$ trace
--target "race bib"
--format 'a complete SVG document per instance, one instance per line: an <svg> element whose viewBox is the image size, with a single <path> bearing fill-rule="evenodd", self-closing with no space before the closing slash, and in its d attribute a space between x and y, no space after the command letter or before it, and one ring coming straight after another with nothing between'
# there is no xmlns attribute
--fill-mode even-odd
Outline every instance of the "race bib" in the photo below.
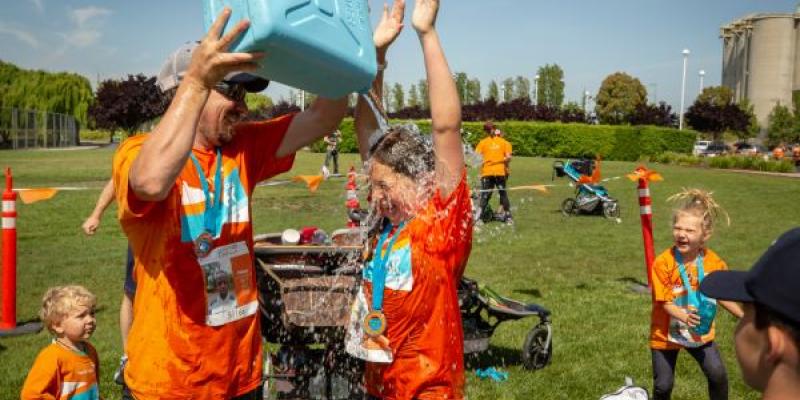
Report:
<svg viewBox="0 0 800 400"><path fill-rule="evenodd" d="M388 341L383 335L378 339L371 338L365 333L362 322L369 311L363 290L359 289L351 308L350 316L347 328L345 342L345 350L352 356L366 361L378 363L391 363L393 359L391 350L388 346Z"/></svg>
<svg viewBox="0 0 800 400"><path fill-rule="evenodd" d="M205 257L198 259L204 275L207 307L206 324L210 326L220 326L255 314L258 308L257 291L254 285L252 261L246 242L239 242L215 248Z"/></svg>

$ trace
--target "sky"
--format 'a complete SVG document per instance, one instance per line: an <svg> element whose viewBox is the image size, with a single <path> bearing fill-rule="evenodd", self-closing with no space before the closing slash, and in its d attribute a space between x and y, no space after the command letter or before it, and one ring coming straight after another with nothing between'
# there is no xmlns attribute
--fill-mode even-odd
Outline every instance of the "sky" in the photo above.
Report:
<svg viewBox="0 0 800 400"><path fill-rule="evenodd" d="M606 75L619 71L635 76L646 86L650 100L666 101L675 109L679 108L683 67L682 49L689 49L686 90L686 107L694 100L700 89L699 70L705 70L704 86L720 85L722 48L719 27L751 13L772 12L794 12L798 2L787 0L442 0L437 28L452 71L465 73L480 80L485 94L491 80L499 82L508 77L525 76L532 81L538 68L546 64L557 64L565 71L566 101L581 102L584 91L595 94ZM73 72L84 75L95 85L98 80L123 78L129 74L156 75L164 59L181 43L203 37L203 2L180 0L0 0L0 60L13 63L23 68ZM413 0L407 0L406 27L389 52L385 80L390 83L400 82L406 90L425 76L419 44L410 22ZM289 97L289 87L274 83L264 92L275 100ZM381 10L383 1L369 0L372 10Z"/></svg>

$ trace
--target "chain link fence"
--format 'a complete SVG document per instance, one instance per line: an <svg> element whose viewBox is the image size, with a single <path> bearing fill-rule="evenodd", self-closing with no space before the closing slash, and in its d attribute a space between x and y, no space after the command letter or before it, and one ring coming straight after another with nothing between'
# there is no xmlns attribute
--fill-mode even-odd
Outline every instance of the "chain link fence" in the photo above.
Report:
<svg viewBox="0 0 800 400"><path fill-rule="evenodd" d="M72 115L14 108L0 108L0 148L22 149L35 148L51 148L77 146L79 142L79 125Z"/></svg>

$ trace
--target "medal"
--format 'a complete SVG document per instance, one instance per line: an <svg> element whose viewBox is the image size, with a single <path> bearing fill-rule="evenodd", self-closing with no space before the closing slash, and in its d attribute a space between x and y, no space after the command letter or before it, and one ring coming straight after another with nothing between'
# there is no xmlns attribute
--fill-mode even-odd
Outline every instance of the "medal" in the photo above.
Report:
<svg viewBox="0 0 800 400"><path fill-rule="evenodd" d="M362 326L366 334L371 337L375 338L380 336L385 332L387 324L386 318L382 311L382 306L386 277L386 265L393 247L401 232L404 227L405 223L401 223L397 228L393 236L384 250L383 246L392 228L392 224L386 224L379 241L375 249L375 257L373 262L372 285L372 310L367 314L362 322Z"/></svg>
<svg viewBox="0 0 800 400"><path fill-rule="evenodd" d="M362 325L366 334L371 337L377 337L383 334L386 328L386 319L384 314L380 311L372 311L367 314L362 322Z"/></svg>
<svg viewBox="0 0 800 400"><path fill-rule="evenodd" d="M216 156L216 170L214 182L214 192L209 191L209 184L199 162L193 153L189 155L197 171L198 176L205 198L205 208L203 213L204 227L204 231L197 236L193 242L194 250L197 258L204 258L209 255L214 246L214 232L217 232L217 222L221 213L221 190L224 183L222 179L222 161L221 149L217 147Z"/></svg>
<svg viewBox="0 0 800 400"><path fill-rule="evenodd" d="M206 231L201 234L195 239L194 243L194 247L195 253L198 258L205 258L211 251L213 247L213 238L210 233Z"/></svg>

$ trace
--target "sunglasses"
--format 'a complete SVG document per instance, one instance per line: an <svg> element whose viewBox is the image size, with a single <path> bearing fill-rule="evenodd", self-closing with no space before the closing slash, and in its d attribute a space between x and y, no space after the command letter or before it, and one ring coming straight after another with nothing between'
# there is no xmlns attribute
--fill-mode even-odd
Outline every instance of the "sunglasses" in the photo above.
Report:
<svg viewBox="0 0 800 400"><path fill-rule="evenodd" d="M223 82L220 82L215 86L215 90L227 98L231 100L236 102L240 102L244 100L247 92L243 85L239 84L235 84Z"/></svg>

